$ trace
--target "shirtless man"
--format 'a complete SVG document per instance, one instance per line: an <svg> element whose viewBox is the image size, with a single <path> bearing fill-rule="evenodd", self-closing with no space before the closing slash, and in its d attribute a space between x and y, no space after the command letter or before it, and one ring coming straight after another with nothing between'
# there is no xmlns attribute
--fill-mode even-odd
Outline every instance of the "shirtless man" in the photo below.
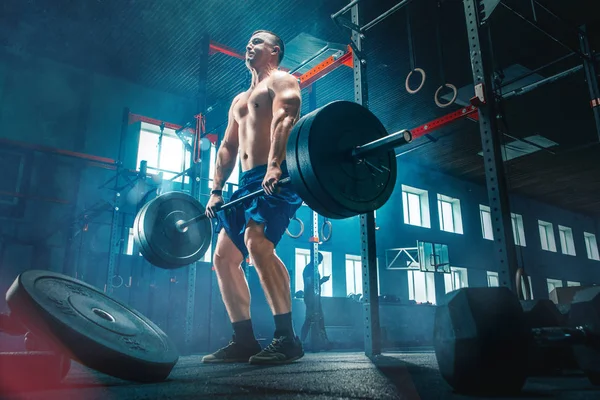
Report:
<svg viewBox="0 0 600 400"><path fill-rule="evenodd" d="M233 327L234 335L229 345L203 358L204 363L229 362L249 362L253 364L275 364L291 362L304 356L301 342L295 334L292 324L290 278L286 268L275 252L275 248L296 211L303 202L288 184L275 188L279 180L288 176L285 159L288 136L299 115L301 104L300 87L293 75L277 70L284 54L284 44L278 36L268 31L257 31L252 35L246 49L246 64L252 75L252 81L249 89L235 97L229 111L229 120L221 146L217 153L213 187L206 209L206 216L218 219L216 230L218 237L214 257L214 264L221 294ZM252 259L275 320L274 341L263 350L254 336L250 315L250 297L249 288L241 264L249 255ZM239 181L239 190L234 193L231 201L263 187L266 194L245 203L229 212L215 212L215 207L223 203L221 190L232 171L239 154L242 172Z"/></svg>

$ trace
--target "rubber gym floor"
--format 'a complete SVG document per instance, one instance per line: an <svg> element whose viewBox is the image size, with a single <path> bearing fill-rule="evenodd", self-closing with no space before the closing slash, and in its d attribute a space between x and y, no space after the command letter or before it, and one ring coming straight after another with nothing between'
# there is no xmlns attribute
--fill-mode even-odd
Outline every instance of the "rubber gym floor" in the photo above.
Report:
<svg viewBox="0 0 600 400"><path fill-rule="evenodd" d="M434 352L427 350L385 353L372 362L361 352L337 352L307 353L304 358L292 364L276 366L254 366L247 364L231 364L207 365L200 362L202 355L182 356L172 372L168 380L160 383L142 384L125 381L95 372L75 363L61 385L51 390L29 392L0 398L5 399L75 399L79 400L146 399L374 399L404 399L408 400L427 399L484 399L488 397L476 397L455 394L439 374ZM549 377L530 377L520 395L511 397L489 397L493 400L513 399L596 399L600 399L600 389L590 384L583 374L575 373L568 375Z"/></svg>

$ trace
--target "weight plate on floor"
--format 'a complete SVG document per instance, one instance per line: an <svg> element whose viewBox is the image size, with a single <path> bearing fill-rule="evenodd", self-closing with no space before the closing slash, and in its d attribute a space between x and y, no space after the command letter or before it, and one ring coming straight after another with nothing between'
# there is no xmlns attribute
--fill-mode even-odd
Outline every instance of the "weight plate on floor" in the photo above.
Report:
<svg viewBox="0 0 600 400"><path fill-rule="evenodd" d="M377 117L366 108L356 103L345 101L335 101L309 114L298 133L297 146L298 163L307 189L325 210L318 213L328 218L337 219L350 217L378 209L389 200L396 183L397 169L395 154L393 149L365 157L360 161L352 157L352 151L357 147L387 136L387 132Z"/></svg>
<svg viewBox="0 0 600 400"><path fill-rule="evenodd" d="M8 290L6 299L13 315L17 316L31 332L57 342L67 350L74 359L95 370L123 379L144 382L162 381L167 378L179 357L175 346L162 330L142 314L113 299L94 287L85 283L64 275L48 271L30 270L19 275Z"/></svg>
<svg viewBox="0 0 600 400"><path fill-rule="evenodd" d="M177 231L175 223L180 220L189 220L205 212L203 205L191 196L182 192L168 192L156 198L145 205L138 215L137 228L134 232L134 237L139 246L142 253L149 262L156 266L167 269L178 268L192 264L202 258L212 243L212 232L213 228L210 220L206 218L198 221L191 225L183 232Z"/></svg>

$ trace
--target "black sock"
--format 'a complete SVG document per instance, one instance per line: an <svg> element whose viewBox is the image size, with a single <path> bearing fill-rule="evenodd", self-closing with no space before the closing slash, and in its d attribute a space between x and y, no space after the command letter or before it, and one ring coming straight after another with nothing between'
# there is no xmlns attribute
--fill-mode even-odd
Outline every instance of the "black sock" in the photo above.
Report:
<svg viewBox="0 0 600 400"><path fill-rule="evenodd" d="M235 336L235 341L242 344L252 344L256 341L253 330L251 319L247 319L249 320L245 320L232 323L233 328Z"/></svg>
<svg viewBox="0 0 600 400"><path fill-rule="evenodd" d="M274 316L275 324L275 332L274 337L277 338L283 336L289 337L290 338L294 338L295 335L292 322L292 315L290 311L289 313L276 315Z"/></svg>

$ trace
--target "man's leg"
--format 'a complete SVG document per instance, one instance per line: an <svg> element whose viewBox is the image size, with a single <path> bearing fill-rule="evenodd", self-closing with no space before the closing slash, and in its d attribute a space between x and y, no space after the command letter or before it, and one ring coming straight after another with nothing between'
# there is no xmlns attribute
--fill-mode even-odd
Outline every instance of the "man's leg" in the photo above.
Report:
<svg viewBox="0 0 600 400"><path fill-rule="evenodd" d="M227 346L210 355L204 357L202 362L247 362L249 357L259 352L261 348L255 338L250 317L250 294L248 284L244 272L241 267L243 255L227 235L224 229L219 234L213 260L221 295L234 330L234 340Z"/></svg>
<svg viewBox="0 0 600 400"><path fill-rule="evenodd" d="M304 355L301 344L294 332L291 313L291 299L290 278L287 270L280 258L276 255L273 243L265 237L263 225L250 220L247 225L245 236L245 243L252 258L267 300L274 316L275 326L274 342L260 353L250 359L250 363L283 363L295 360Z"/></svg>

